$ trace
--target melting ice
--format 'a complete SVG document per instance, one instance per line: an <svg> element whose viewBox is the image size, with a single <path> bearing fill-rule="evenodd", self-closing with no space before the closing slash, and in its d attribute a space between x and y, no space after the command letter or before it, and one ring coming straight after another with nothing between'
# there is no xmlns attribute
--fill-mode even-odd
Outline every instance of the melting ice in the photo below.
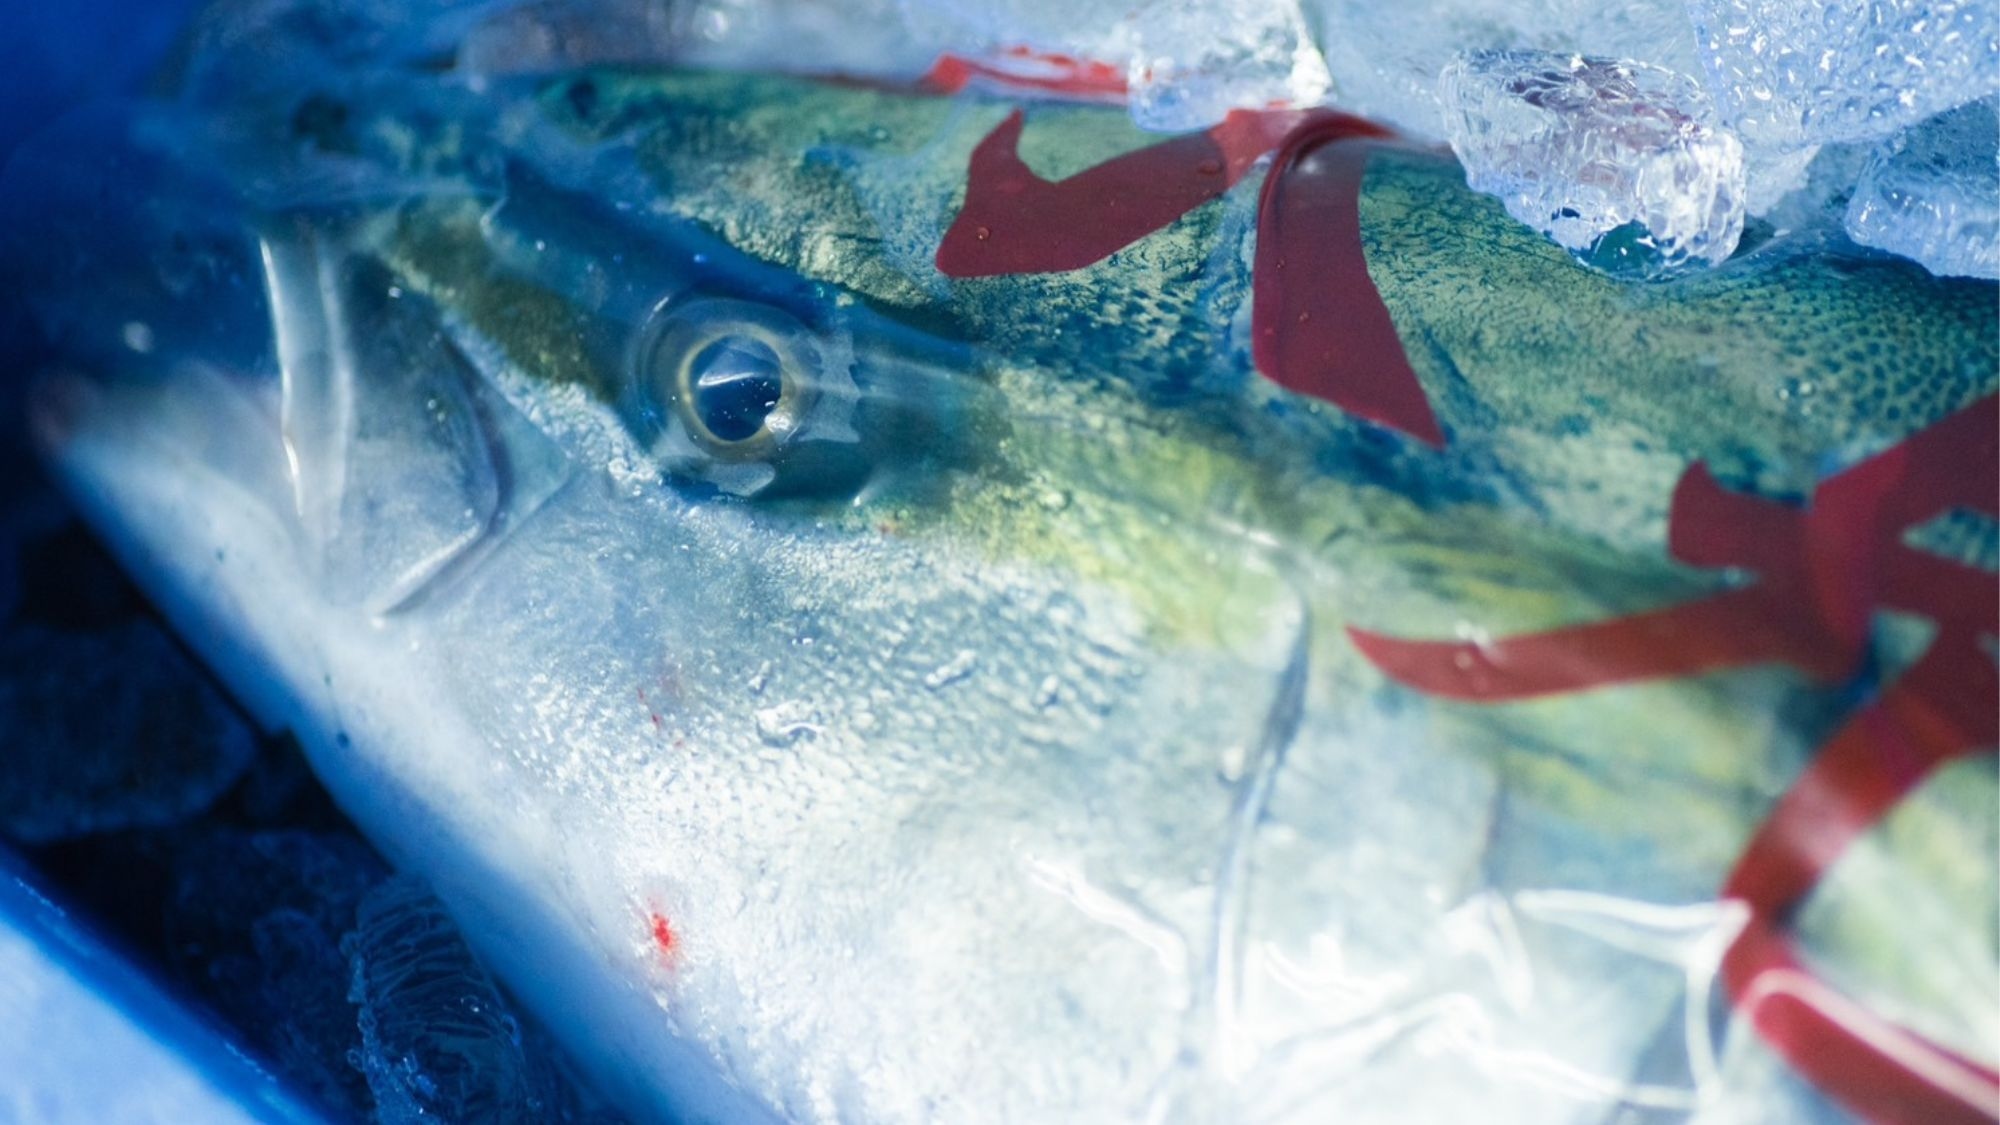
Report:
<svg viewBox="0 0 2000 1125"><path fill-rule="evenodd" d="M787 70L914 75L941 53L977 54L1021 49L1093 59L1125 73L1134 121L1148 129L1176 131L1205 127L1237 108L1327 103L1389 121L1417 135L1450 139L1477 186L1501 196L1515 214L1575 250L1608 240L1656 264L1715 263L1731 254L1746 217L1775 214L1800 186L1822 145L1891 144L1938 115L2000 90L2000 7L1991 0L1874 0L1858 4L1804 0L1636 0L1605 5L1579 0L1463 0L1389 6L1355 0L1239 0L1203 5L1014 0L992 5L953 0L845 0L833 6L766 0L707 0L676 10L669 28L651 5L609 1L517 8L473 37L475 55L500 69L664 53L705 64ZM1995 276L1990 257L1961 253L1947 259L1924 250L1963 209L1928 203L1878 205L1848 224L1859 241L1948 270ZM1509 83L1553 77L1570 57L1590 59L1562 85L1574 95L1509 106ZM1982 143L1946 128L1922 144ZM1862 193L1901 181L1877 173ZM1591 261L1627 268L1629 253ZM1839 215L1809 215L1837 230Z"/></svg>

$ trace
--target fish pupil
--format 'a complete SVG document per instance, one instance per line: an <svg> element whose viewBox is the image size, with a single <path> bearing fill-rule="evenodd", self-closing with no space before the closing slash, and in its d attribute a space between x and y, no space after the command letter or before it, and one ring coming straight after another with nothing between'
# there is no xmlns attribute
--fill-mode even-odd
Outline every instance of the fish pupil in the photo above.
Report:
<svg viewBox="0 0 2000 1125"><path fill-rule="evenodd" d="M695 413L704 427L719 440L730 442L746 440L759 432L781 398L784 387L781 362L775 352L760 340L734 335L712 342L696 356L691 371Z"/></svg>

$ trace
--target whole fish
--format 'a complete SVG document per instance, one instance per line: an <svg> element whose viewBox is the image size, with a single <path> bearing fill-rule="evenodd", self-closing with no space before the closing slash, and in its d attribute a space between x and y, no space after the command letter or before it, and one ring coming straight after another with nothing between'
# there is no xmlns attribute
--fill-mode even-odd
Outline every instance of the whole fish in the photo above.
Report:
<svg viewBox="0 0 2000 1125"><path fill-rule="evenodd" d="M1247 112L1184 138L1140 134L1118 107L757 75L632 69L478 80L415 66L317 74L77 128L123 139L117 162L29 159L15 212L63 254L18 253L73 356L35 394L37 433L78 503L265 725L295 731L329 789L397 863L428 878L495 970L631 1112L668 1121L1991 1120L2000 1043L2000 798L1994 756L1996 290L1821 238L1779 235L1704 274L1644 285L1590 271L1468 189L1450 156L1330 112Z"/></svg>

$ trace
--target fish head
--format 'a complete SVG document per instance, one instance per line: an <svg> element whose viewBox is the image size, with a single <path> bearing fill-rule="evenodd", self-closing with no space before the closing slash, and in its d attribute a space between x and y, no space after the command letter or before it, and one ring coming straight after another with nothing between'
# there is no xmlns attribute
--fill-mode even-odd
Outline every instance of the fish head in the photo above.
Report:
<svg viewBox="0 0 2000 1125"><path fill-rule="evenodd" d="M282 148L335 181L304 199L252 200L225 256L267 323L235 354L108 343L102 363L47 379L37 409L42 438L76 495L169 609L269 726L297 731L338 799L391 855L416 864L552 1024L583 1037L636 1104L684 1109L702 1084L676 1029L766 1105L803 1098L800 1065L822 1070L878 1020L921 1025L952 1061L889 1046L861 1103L907 1113L950 1083L953 1098L1009 1100L998 1055L1054 1074L1084 1063L1090 1105L1138 1105L1179 1053L1179 1011L1212 1004L1213 915L1240 916L1250 787L1265 784L1307 710L1312 622L1281 545L1205 506L1254 480L1254 468L1121 378L1077 377L985 347L951 303L913 287L890 298L765 257L741 230L815 229L815 199L738 223L680 213L681 188L619 146L559 134L548 105L577 95L550 87L456 143L451 122L412 142L417 109L318 111ZM775 1053L731 1030L745 1001L792 1025ZM981 1042L995 1026L1051 1029L1065 1048L1038 1032ZM888 269L865 247L840 269ZM687 124L700 103L648 119Z"/></svg>

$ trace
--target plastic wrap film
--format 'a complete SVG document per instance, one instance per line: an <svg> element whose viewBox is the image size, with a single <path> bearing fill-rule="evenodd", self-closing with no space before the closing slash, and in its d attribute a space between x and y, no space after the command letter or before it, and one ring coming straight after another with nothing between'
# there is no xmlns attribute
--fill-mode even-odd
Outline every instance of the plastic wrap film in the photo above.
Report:
<svg viewBox="0 0 2000 1125"><path fill-rule="evenodd" d="M265 729L290 729L341 806L458 924L401 879L346 898L342 922L275 912L265 940L334 966L361 1021L365 1087L394 1114L484 1104L457 1076L476 1064L535 1081L497 998L504 984L637 1119L826 1121L1985 1121L2000 1113L2000 820L1995 650L2000 342L1995 286L1851 245L1833 227L1763 230L1709 268L1641 281L1584 265L1472 188L1451 152L1389 122L1328 109L1300 39L1331 34L1310 10L1241 51L1173 29L1211 83L1161 107L1257 102L1173 135L1138 127L1119 19L1085 6L1015 4L941 57L920 13L882 23L879 68L840 65L872 46L822 9L732 5L593 11L572 5L216 9L192 38L171 97L79 115L20 154L0 187L7 264L66 353L31 397L35 434L74 499ZM1059 52L1026 33L1072 16L1105 50Z"/></svg>

